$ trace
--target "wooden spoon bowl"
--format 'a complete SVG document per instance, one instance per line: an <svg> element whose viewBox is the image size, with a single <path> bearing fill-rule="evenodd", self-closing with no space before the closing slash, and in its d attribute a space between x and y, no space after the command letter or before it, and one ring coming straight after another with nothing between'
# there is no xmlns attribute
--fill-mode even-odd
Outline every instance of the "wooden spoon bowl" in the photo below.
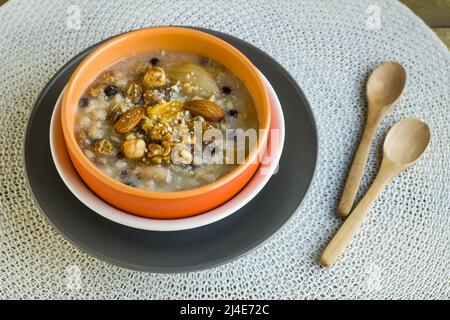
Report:
<svg viewBox="0 0 450 320"><path fill-rule="evenodd" d="M392 162L400 166L409 166L419 159L428 146L431 138L431 134L428 125L421 121L413 118L408 118L399 122L389 131L384 144L384 157L386 157Z"/></svg>
<svg viewBox="0 0 450 320"><path fill-rule="evenodd" d="M377 113L386 108L391 108L397 102L403 91L406 83L407 75L406 71L402 65L393 61L389 61L379 66L373 71L368 80L366 87L367 98L368 102L369 112L375 112Z"/></svg>

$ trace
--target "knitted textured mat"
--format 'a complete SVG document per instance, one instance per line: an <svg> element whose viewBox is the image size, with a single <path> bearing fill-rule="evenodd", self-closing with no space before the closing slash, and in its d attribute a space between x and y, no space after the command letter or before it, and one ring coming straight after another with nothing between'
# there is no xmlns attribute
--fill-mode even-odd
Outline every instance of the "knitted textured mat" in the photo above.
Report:
<svg viewBox="0 0 450 320"><path fill-rule="evenodd" d="M355 1L331 0L315 1L238 0L218 1L114 1L10 0L0 8L0 181L0 298L350 298L450 298L450 56L447 49L427 26L404 6L396 1ZM23 161L23 140L29 113L40 91L53 74L69 59L83 49L112 35L142 27L167 24L205 27L234 35L257 46L278 60L300 84L312 107L319 132L319 158L316 177L309 193L293 219L266 244L241 259L217 268L196 273L169 275L139 273L112 266L91 257L71 245L47 222L34 203L26 182ZM403 117L414 116L428 123L432 131L432 144L422 159L388 186L372 209L359 234L333 268L325 270L318 265L318 256L341 222L334 213L365 119L364 82L368 74L377 64L391 59L401 62L409 71L408 87L399 104L383 123L377 133L359 195L363 194L372 180L380 162L383 138L390 127Z"/></svg>

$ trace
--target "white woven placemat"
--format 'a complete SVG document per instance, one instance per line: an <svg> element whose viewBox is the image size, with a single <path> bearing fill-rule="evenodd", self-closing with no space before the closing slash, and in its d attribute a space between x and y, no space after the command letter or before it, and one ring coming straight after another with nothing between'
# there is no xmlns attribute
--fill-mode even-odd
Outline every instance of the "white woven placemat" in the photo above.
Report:
<svg viewBox="0 0 450 320"><path fill-rule="evenodd" d="M405 7L396 1L319 1L237 0L217 1L154 0L112 1L10 0L0 8L0 109L0 298L359 298L450 298L450 56L445 46L424 23ZM174 275L145 274L118 268L96 260L71 245L47 222L34 204L25 179L22 154L24 133L29 113L38 94L52 75L69 59L83 49L114 34L141 27L166 24L201 26L232 34L252 43L276 58L297 80L310 102L318 125L320 152L315 182L295 217L266 244L243 258L223 266L202 272ZM391 183L376 203L360 233L333 269L320 268L316 260L324 246L341 223L334 213L354 149L360 135L365 112L362 90L366 75L376 64L389 59L399 60L409 71L408 87L399 105L380 127L361 189L366 190L379 163L382 139L391 125L405 116L414 116L428 122L433 134L431 147L418 164Z"/></svg>

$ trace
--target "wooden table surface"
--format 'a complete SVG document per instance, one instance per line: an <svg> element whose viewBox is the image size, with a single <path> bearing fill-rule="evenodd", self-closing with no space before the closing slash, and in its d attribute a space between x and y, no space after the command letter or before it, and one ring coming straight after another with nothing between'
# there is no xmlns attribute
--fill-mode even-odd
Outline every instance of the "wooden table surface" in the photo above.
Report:
<svg viewBox="0 0 450 320"><path fill-rule="evenodd" d="M447 46L450 50L450 0L400 0L407 6L427 23L432 29Z"/></svg>
<svg viewBox="0 0 450 320"><path fill-rule="evenodd" d="M447 46L450 50L450 0L399 0L406 5L429 25L438 36ZM0 0L0 6L8 1L9 0Z"/></svg>

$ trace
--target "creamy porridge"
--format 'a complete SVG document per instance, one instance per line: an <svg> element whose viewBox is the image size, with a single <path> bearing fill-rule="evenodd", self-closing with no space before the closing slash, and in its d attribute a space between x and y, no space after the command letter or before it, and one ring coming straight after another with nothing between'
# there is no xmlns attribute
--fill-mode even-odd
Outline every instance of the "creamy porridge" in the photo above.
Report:
<svg viewBox="0 0 450 320"><path fill-rule="evenodd" d="M237 165L236 157L239 152L248 154L249 143L241 145L233 143L236 139L235 129L258 129L257 113L249 93L242 82L223 66L206 58L182 53L161 51L132 57L118 63L100 75L87 90L80 100L75 122L75 136L77 141L87 158L106 174L123 183L133 187L155 191L176 191L189 189L213 182L233 170ZM197 155L209 154L214 161L198 161ZM233 147L227 152L215 152L229 142ZM220 145L218 136L224 137Z"/></svg>

